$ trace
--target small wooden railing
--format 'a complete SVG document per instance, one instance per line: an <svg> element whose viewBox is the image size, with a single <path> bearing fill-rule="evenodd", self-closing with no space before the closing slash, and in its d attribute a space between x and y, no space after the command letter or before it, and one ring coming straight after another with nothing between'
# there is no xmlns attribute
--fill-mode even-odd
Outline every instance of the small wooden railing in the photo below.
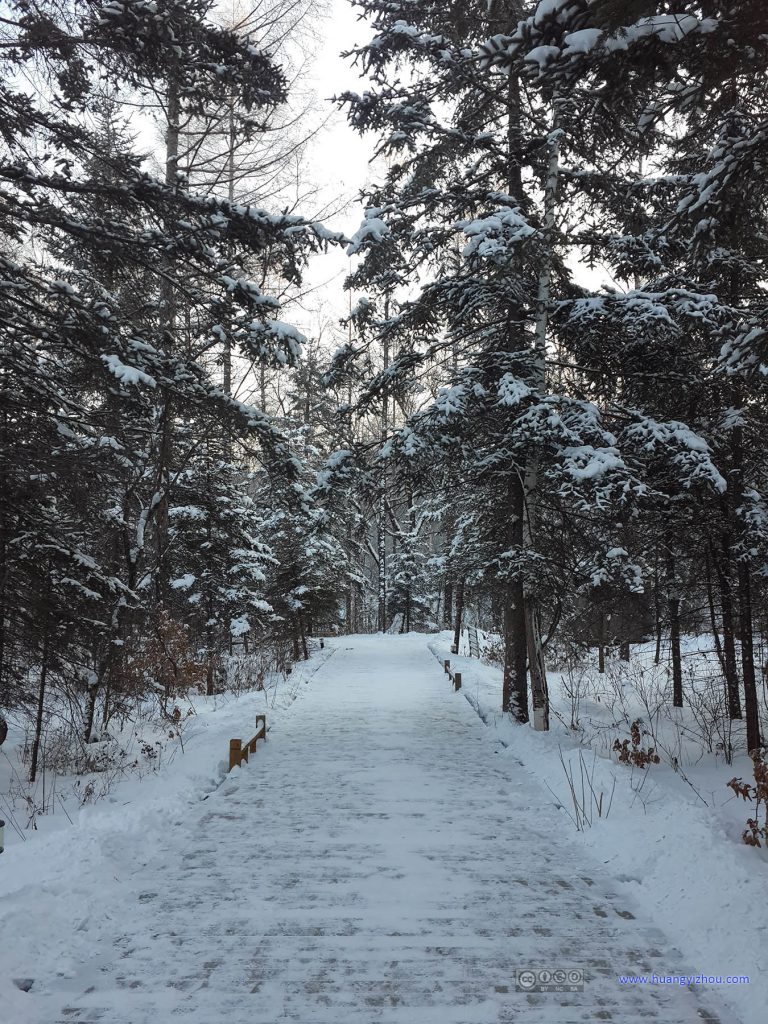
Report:
<svg viewBox="0 0 768 1024"><path fill-rule="evenodd" d="M244 762L248 763L249 755L256 752L257 744L258 740L266 741L267 726L265 714L258 714L255 716L256 730L256 734L244 745L242 740L238 738L234 738L230 740L229 751L229 768L230 772L235 766L239 766Z"/></svg>
<svg viewBox="0 0 768 1024"><path fill-rule="evenodd" d="M446 673L453 684L454 691L457 691L461 689L462 681L461 672L451 670L449 659L445 659L443 663L445 673Z"/></svg>

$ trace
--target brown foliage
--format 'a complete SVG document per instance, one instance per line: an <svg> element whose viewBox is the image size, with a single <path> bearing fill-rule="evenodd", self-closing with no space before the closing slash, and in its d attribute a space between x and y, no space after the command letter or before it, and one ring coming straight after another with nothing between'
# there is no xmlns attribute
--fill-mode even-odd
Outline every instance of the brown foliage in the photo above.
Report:
<svg viewBox="0 0 768 1024"><path fill-rule="evenodd" d="M162 688L166 696L184 694L193 688L205 693L208 667L205 661L195 657L190 647L187 627L171 617L167 610L161 608L155 615L152 630L145 636L132 637L125 643L118 679L118 688L124 692L140 694L150 689Z"/></svg>
<svg viewBox="0 0 768 1024"><path fill-rule="evenodd" d="M661 761L653 746L646 750L642 748L642 735L649 735L640 728L640 719L635 719L631 725L631 741L625 738L621 743L617 738L612 746L613 751L618 752L618 762L644 768L651 764L657 764Z"/></svg>
<svg viewBox="0 0 768 1024"><path fill-rule="evenodd" d="M759 847L768 840L768 764L760 750L754 750L749 753L753 763L754 784L744 783L741 778L734 777L727 784L737 796L741 796L744 801L755 801L755 816L747 819L746 827L742 833L742 837L745 844ZM761 824L761 809L763 820Z"/></svg>

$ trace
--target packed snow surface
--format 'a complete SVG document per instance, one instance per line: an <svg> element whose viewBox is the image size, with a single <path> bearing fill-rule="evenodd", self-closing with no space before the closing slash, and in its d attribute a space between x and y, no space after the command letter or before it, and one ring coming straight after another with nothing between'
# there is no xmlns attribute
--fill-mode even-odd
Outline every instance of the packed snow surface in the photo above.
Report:
<svg viewBox="0 0 768 1024"><path fill-rule="evenodd" d="M204 788L169 784L167 789L132 790L128 802L94 807L70 828L8 849L0 862L0 1019L13 1024L54 1024L83 1021L117 1024L279 1024L370 1024L564 1024L600 1020L642 1024L738 1024L716 994L678 985L620 984L619 974L694 974L705 966L686 963L654 921L654 892L636 901L618 891L598 852L581 846L551 796L515 753L514 736L525 736L524 752L539 740L530 730L514 729L506 748L461 693L453 693L423 635L335 638L335 651L272 722L269 739L245 767ZM516 993L515 970L529 966L586 971L583 993ZM210 756L209 779L221 778L211 743L198 747ZM251 705L244 701L242 736L248 738ZM223 728L235 729L231 706Z"/></svg>

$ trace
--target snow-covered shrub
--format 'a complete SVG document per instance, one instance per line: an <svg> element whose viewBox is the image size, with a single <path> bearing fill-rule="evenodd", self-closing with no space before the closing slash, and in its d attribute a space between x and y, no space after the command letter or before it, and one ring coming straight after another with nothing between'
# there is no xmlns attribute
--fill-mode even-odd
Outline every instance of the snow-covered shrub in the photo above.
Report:
<svg viewBox="0 0 768 1024"><path fill-rule="evenodd" d="M262 690L268 687L271 679L289 674L292 666L292 644L288 638L275 637L263 641L254 649L247 653L243 651L229 655L222 656L220 673L222 682L226 689L235 693L241 693L253 690ZM312 647L312 640L307 640L308 647Z"/></svg>
<svg viewBox="0 0 768 1024"><path fill-rule="evenodd" d="M581 728L580 723L580 708L582 700L588 695L591 689L593 672L589 667L582 663L575 663L571 661L567 665L561 676L563 692L569 703L570 713L570 720L567 724L570 730L577 731Z"/></svg>
<svg viewBox="0 0 768 1024"><path fill-rule="evenodd" d="M709 753L723 754L727 764L731 764L733 758L732 723L724 700L722 678L719 673L711 673L695 677L691 668L690 673L690 684L686 689L686 700L696 727L699 740Z"/></svg>
<svg viewBox="0 0 768 1024"><path fill-rule="evenodd" d="M504 648L502 638L496 635L489 636L481 652L481 660L486 663L492 665L504 665Z"/></svg>

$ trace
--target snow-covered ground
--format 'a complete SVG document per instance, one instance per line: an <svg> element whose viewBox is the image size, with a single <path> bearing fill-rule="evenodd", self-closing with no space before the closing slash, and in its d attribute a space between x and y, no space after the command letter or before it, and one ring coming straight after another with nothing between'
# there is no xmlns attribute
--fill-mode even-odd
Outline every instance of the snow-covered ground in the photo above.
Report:
<svg viewBox="0 0 768 1024"><path fill-rule="evenodd" d="M117 782L110 796L79 814L74 825L10 845L0 863L0 1019L17 1024L104 1021L113 1024L252 1022L439 1024L572 1024L583 1021L749 1024L763 1018L765 941L739 892L744 871L755 906L762 908L761 863L724 835L722 842L692 814L688 845L680 848L679 817L686 826L684 800L668 811L623 807L624 783L618 783L611 815L578 834L542 782L545 775L556 788L557 739L497 722L487 729L464 696L491 695L494 669L467 661L465 691L453 693L427 645L441 639L411 636L337 638L330 658L297 690L298 699L272 714L269 741L250 764L219 781L229 735L248 733L258 694L210 713L173 762L149 779ZM527 967L586 971L583 993L516 993L515 970ZM622 983L619 977L643 973L665 976L702 973L750 975L738 988ZM675 911L703 934L695 936L673 919ZM727 890L717 862L722 855L729 876ZM710 935L717 926L726 938L716 947Z"/></svg>
<svg viewBox="0 0 768 1024"><path fill-rule="evenodd" d="M296 698L303 685L333 651L315 646L309 662L298 662L290 675L275 673L266 677L263 689L207 696L191 693L185 698L171 698L166 709L167 717L160 716L158 700L147 699L123 720L115 716L104 739L76 751L81 761L86 756L99 766L97 771L41 770L34 785L28 782L28 760L23 751L29 740L19 727L15 716L9 715L9 735L0 750L0 819L5 819L5 850L70 827L73 822L88 822L94 813L97 818L113 815L115 806L147 808L197 800L219 785L226 771L229 739L245 731L252 736L256 713L267 713L271 724ZM47 734L48 756L52 761L51 746L57 742L53 722ZM63 749L70 754L73 744L69 735ZM178 722L170 716L178 708Z"/></svg>
<svg viewBox="0 0 768 1024"><path fill-rule="evenodd" d="M500 713L502 670L469 657L465 635L462 639L462 657L450 654L451 634L446 631L428 643L439 662L450 659L452 668L462 673L462 696L475 708L504 748L504 755L518 761L546 790L550 802L562 806L562 828L569 833L573 842L597 856L623 896L640 903L702 975L749 975L750 984L717 985L722 997L746 1023L763 1019L768 991L768 933L764 899L768 882L768 851L745 846L740 835L754 807L738 799L726 783L736 776L752 782L752 763L743 752L728 765L713 735L711 752L702 747L702 732L688 707L678 713L657 689L668 685L664 669L652 669L652 647L634 646L631 663L609 662L606 680L578 680L558 672L548 672L552 706L551 731L545 734L515 725ZM642 735L642 748L656 747L661 762L642 769L618 763L612 742L630 737L628 722L638 718L655 736ZM709 643L691 638L685 642L684 662L692 675L713 658ZM574 783L577 801L589 821L576 809L566 769ZM735 731L732 739L737 746L742 737ZM579 729L570 728L575 717Z"/></svg>

